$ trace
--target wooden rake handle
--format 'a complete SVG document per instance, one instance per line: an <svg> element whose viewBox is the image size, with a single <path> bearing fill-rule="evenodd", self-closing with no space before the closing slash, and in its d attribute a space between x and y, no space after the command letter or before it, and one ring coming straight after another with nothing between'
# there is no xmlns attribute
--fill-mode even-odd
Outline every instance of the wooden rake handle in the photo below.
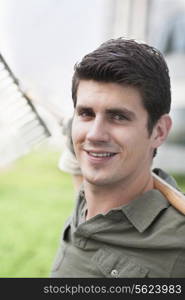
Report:
<svg viewBox="0 0 185 300"><path fill-rule="evenodd" d="M185 197L181 192L177 190L161 178L153 172L152 173L152 174L154 182L154 188L159 190L168 200L172 206L173 206L179 211L185 215Z"/></svg>

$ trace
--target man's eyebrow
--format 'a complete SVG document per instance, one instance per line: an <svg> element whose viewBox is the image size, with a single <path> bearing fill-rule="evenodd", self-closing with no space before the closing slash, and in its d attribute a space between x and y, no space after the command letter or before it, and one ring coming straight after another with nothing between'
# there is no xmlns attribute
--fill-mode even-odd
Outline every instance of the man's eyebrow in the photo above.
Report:
<svg viewBox="0 0 185 300"><path fill-rule="evenodd" d="M82 105L77 105L76 108L77 111L85 110L89 110L90 111L91 110L92 112L92 108L88 106Z"/></svg>
<svg viewBox="0 0 185 300"><path fill-rule="evenodd" d="M110 109L106 109L106 113L109 114L121 114L126 116L131 119L135 119L136 117L135 113L134 112L129 110L125 108L108 108Z"/></svg>

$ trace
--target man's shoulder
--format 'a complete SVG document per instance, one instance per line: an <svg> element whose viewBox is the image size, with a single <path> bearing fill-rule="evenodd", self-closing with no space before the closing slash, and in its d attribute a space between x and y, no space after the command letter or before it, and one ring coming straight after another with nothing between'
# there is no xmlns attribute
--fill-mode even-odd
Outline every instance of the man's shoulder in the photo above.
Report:
<svg viewBox="0 0 185 300"><path fill-rule="evenodd" d="M184 236L185 228L185 215L180 212L174 207L170 204L168 207L159 217L157 228L157 230L159 233L159 235L164 237L164 239L169 240L170 243L174 244L175 247L180 249L184 249L185 252L185 234Z"/></svg>
<svg viewBox="0 0 185 300"><path fill-rule="evenodd" d="M169 203L185 216L185 196L178 186L176 181L173 177L168 175L168 174L163 171L159 169L154 169L152 173L153 176L154 188L158 190L166 199Z"/></svg>

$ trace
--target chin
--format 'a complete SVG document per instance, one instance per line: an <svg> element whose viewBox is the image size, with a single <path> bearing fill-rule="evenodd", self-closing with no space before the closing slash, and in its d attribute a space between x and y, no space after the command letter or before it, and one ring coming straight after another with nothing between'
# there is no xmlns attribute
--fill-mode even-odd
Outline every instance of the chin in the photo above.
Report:
<svg viewBox="0 0 185 300"><path fill-rule="evenodd" d="M112 183L112 181L107 179L108 178L103 178L97 177L93 176L95 177L89 176L84 176L85 180L90 184L97 186L102 186L111 185Z"/></svg>
<svg viewBox="0 0 185 300"><path fill-rule="evenodd" d="M107 183L105 182L99 181L89 180L85 180L90 184L98 187L102 187L107 185Z"/></svg>

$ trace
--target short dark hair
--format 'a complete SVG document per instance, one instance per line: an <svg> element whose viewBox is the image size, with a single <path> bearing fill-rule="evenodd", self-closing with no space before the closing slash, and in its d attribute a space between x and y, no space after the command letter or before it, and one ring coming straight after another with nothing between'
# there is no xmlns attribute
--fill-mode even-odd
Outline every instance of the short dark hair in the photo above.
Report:
<svg viewBox="0 0 185 300"><path fill-rule="evenodd" d="M72 96L75 108L77 99L77 91L80 80L93 80L101 82L107 82L117 83L123 85L128 85L137 87L141 94L144 107L148 113L148 128L149 134L151 134L154 126L160 117L165 113L169 113L171 104L171 93L169 72L168 67L161 53L155 48L144 43L138 42L132 39L119 38L115 39L112 39L102 44L95 50L87 55L78 63L74 66L74 73L72 81Z"/></svg>

